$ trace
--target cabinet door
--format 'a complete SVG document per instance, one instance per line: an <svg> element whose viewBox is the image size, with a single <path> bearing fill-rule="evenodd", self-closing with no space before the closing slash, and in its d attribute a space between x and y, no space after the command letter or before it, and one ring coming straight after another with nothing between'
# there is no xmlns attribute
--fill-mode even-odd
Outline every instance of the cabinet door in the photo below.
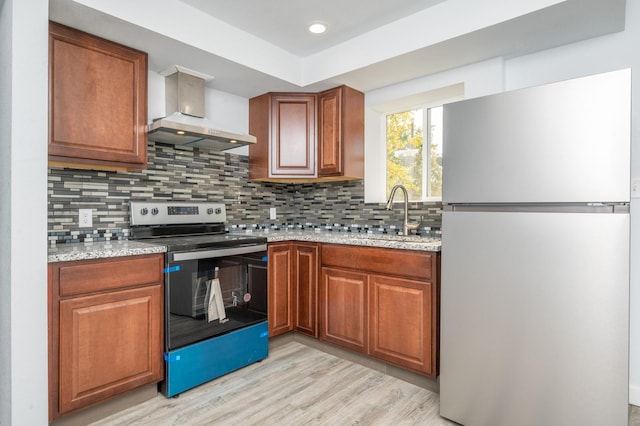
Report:
<svg viewBox="0 0 640 426"><path fill-rule="evenodd" d="M433 286L430 282L413 280L377 275L370 275L370 354L380 359L430 375L435 376L435 319L434 314L435 308L433 297Z"/></svg>
<svg viewBox="0 0 640 426"><path fill-rule="evenodd" d="M270 244L268 250L268 322L269 336L272 337L285 333L293 329L293 315L292 311L293 299L292 270L292 252L290 244L287 243L283 244Z"/></svg>
<svg viewBox="0 0 640 426"><path fill-rule="evenodd" d="M55 23L50 23L49 54L49 160L56 162L70 162L129 168L145 168L147 161L147 54Z"/></svg>
<svg viewBox="0 0 640 426"><path fill-rule="evenodd" d="M294 250L294 277L296 301L294 326L297 331L317 337L317 288L318 266L318 246L315 244L306 244L298 243L293 246Z"/></svg>
<svg viewBox="0 0 640 426"><path fill-rule="evenodd" d="M59 362L59 412L64 413L105 399L141 385L160 381L163 376L162 343L162 285L156 285L133 289L116 291L62 300L59 306L60 329Z"/></svg>
<svg viewBox="0 0 640 426"><path fill-rule="evenodd" d="M342 88L336 88L321 93L318 98L318 176L337 175L342 174Z"/></svg>
<svg viewBox="0 0 640 426"><path fill-rule="evenodd" d="M368 352L368 326L367 322L368 310L368 297L367 274L331 268L322 268L321 295L321 326L320 335L321 339L331 342L364 354Z"/></svg>
<svg viewBox="0 0 640 426"><path fill-rule="evenodd" d="M364 94L346 85L320 93L318 99L318 176L333 180L339 176L345 179L362 179L364 175Z"/></svg>
<svg viewBox="0 0 640 426"><path fill-rule="evenodd" d="M289 95L274 95L271 100L270 168L270 176L275 177L287 176L306 177L314 177L316 173L316 124L315 95L302 95L291 94Z"/></svg>

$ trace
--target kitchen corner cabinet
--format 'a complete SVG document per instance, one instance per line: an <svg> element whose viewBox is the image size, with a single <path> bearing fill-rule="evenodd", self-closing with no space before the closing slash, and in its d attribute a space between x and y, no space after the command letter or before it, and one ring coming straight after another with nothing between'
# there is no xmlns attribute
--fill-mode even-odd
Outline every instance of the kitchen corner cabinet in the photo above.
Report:
<svg viewBox="0 0 640 426"><path fill-rule="evenodd" d="M249 147L249 179L256 180L282 182L311 182L316 181L362 179L364 175L364 94L346 86L343 86L317 94L301 93L268 93L249 100L249 132L257 137L257 143Z"/></svg>
<svg viewBox="0 0 640 426"><path fill-rule="evenodd" d="M316 96L312 94L266 94L249 100L249 133L257 137L257 143L249 146L249 179L298 178L311 178L316 176Z"/></svg>
<svg viewBox="0 0 640 426"><path fill-rule="evenodd" d="M147 54L50 21L49 26L49 165L114 170L144 169L147 165Z"/></svg>
<svg viewBox="0 0 640 426"><path fill-rule="evenodd" d="M437 374L438 318L438 264L439 258L436 253L416 251L324 244L321 251L320 332L321 339L374 357L385 361L435 378Z"/></svg>
<svg viewBox="0 0 640 426"><path fill-rule="evenodd" d="M268 271L269 276L268 285L268 296L269 300L268 311L268 318L269 336L273 337L294 330L317 337L317 309L318 245L314 243L288 243L269 243L268 254Z"/></svg>
<svg viewBox="0 0 640 426"><path fill-rule="evenodd" d="M49 264L49 393L50 421L62 415L106 400L138 387L159 382L163 379L163 255L157 254L106 259L55 263Z"/></svg>

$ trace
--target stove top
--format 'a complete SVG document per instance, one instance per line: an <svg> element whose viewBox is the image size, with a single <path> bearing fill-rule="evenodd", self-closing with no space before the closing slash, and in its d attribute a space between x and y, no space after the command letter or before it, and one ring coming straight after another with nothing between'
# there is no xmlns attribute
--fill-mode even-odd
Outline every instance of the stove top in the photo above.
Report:
<svg viewBox="0 0 640 426"><path fill-rule="evenodd" d="M245 235L227 234L220 234L216 235L178 236L155 238L145 239L142 241L166 246L168 251L174 252L179 251L189 251L208 248L238 247L240 246L266 244L268 239L262 237Z"/></svg>
<svg viewBox="0 0 640 426"><path fill-rule="evenodd" d="M266 238L247 235L226 234L224 224L226 217L225 205L220 203L200 202L132 202L130 204L131 232L130 239L143 241L166 246L168 251L188 251L209 248L236 247L250 245L266 244Z"/></svg>

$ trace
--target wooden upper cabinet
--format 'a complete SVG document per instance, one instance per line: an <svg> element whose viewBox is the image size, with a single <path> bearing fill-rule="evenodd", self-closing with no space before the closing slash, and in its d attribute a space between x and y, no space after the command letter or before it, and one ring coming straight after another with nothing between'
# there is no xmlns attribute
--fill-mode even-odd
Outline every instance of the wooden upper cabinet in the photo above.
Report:
<svg viewBox="0 0 640 426"><path fill-rule="evenodd" d="M249 147L249 178L254 180L299 182L310 181L362 179L364 175L364 94L344 85L318 94L284 93L268 93L249 100L249 132L257 137L257 143Z"/></svg>
<svg viewBox="0 0 640 426"><path fill-rule="evenodd" d="M342 90L339 88L326 91L319 95L318 100L318 114L319 118L318 135L318 165L319 175L333 175L342 173L342 151L341 120Z"/></svg>
<svg viewBox="0 0 640 426"><path fill-rule="evenodd" d="M111 169L141 169L147 167L147 54L50 21L49 28L49 160L51 165L74 164L83 167Z"/></svg>
<svg viewBox="0 0 640 426"><path fill-rule="evenodd" d="M316 123L315 116L315 95L277 95L272 98L271 133L271 141L270 145L271 155L271 176L315 176L316 171L315 164L316 141L315 136Z"/></svg>
<svg viewBox="0 0 640 426"><path fill-rule="evenodd" d="M364 94L346 86L341 86L318 94L318 177L338 176L351 179L362 179L364 175Z"/></svg>
<svg viewBox="0 0 640 426"><path fill-rule="evenodd" d="M295 178L311 178L316 176L316 96L312 94L266 94L250 100L250 117L249 132L258 138L258 142L249 148L250 161L249 174L250 179Z"/></svg>

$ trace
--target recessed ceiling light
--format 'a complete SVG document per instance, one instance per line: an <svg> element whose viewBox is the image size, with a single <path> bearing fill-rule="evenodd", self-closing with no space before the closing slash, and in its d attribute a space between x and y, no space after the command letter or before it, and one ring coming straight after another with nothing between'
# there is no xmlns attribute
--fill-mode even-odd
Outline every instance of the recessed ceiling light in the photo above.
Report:
<svg viewBox="0 0 640 426"><path fill-rule="evenodd" d="M308 30L312 33L317 34L321 34L325 32L327 28L325 24L319 23L312 23L308 28Z"/></svg>

